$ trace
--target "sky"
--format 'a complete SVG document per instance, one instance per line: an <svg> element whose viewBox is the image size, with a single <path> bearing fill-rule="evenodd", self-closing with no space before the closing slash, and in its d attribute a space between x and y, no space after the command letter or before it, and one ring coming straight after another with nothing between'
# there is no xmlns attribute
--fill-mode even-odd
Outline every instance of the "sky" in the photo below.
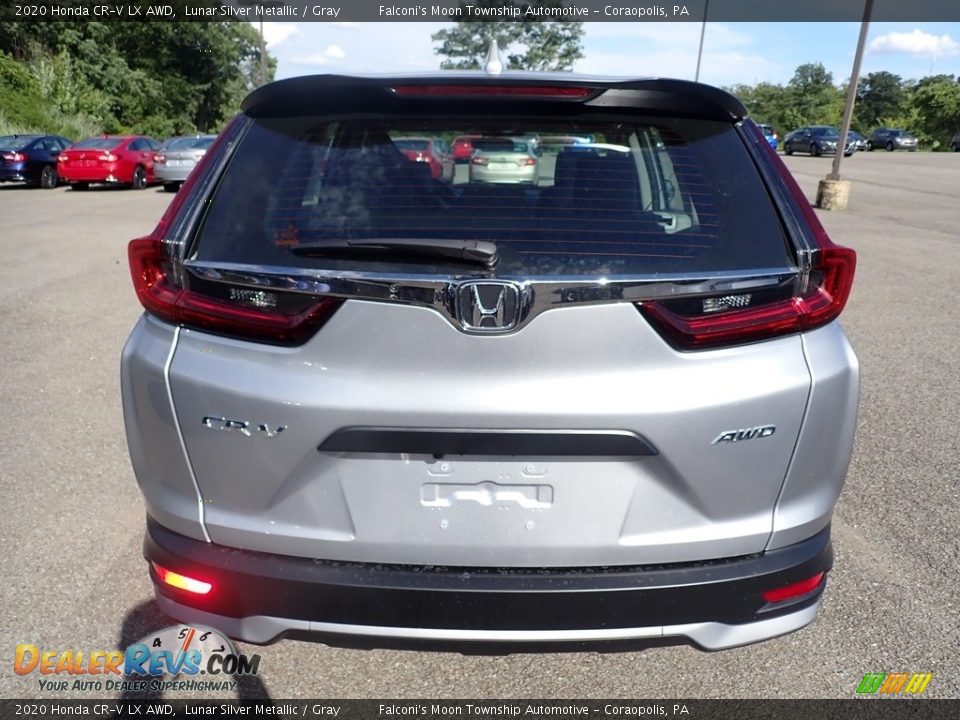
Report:
<svg viewBox="0 0 960 720"><path fill-rule="evenodd" d="M346 23L305 22L299 23L263 23L270 53L278 59L277 79L307 74L425 72L439 69L440 57L434 54L431 34L451 23ZM787 84L799 64L821 61L840 84L850 77L860 23L780 23L707 23L700 81L721 86L766 82ZM701 30L701 23L597 23L585 23L584 56L575 66L575 72L617 76L694 78ZM933 74L960 75L960 23L872 23L861 73L885 70L910 80Z"/></svg>

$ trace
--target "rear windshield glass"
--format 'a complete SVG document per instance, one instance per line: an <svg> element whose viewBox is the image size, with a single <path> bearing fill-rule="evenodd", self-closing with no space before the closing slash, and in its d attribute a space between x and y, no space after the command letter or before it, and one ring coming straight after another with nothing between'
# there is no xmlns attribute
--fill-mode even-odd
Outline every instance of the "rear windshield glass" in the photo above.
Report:
<svg viewBox="0 0 960 720"><path fill-rule="evenodd" d="M726 123L699 120L616 118L599 120L594 115L586 119L417 117L386 120L310 117L255 120L243 138L208 207L191 257L196 260L383 272L464 272L464 264L396 252L314 255L303 250L355 239L413 238L494 241L498 247L500 275L627 275L773 268L792 264L784 233L767 192L734 128ZM476 135L470 157L442 162L431 156L415 159L402 151L411 136L446 142L461 136Z"/></svg>
<svg viewBox="0 0 960 720"><path fill-rule="evenodd" d="M40 136L2 136L0 139L0 150L17 150L24 147L39 137Z"/></svg>
<svg viewBox="0 0 960 720"><path fill-rule="evenodd" d="M429 144L429 140L408 139L403 138L394 140L394 145L400 150L420 151L427 150Z"/></svg>
<svg viewBox="0 0 960 720"><path fill-rule="evenodd" d="M99 149L108 150L116 147L123 141L116 138L90 138L80 142L73 146L74 149Z"/></svg>
<svg viewBox="0 0 960 720"><path fill-rule="evenodd" d="M198 149L206 149L213 143L214 137L184 137L182 138L176 138L166 141L162 146L164 150L168 151Z"/></svg>

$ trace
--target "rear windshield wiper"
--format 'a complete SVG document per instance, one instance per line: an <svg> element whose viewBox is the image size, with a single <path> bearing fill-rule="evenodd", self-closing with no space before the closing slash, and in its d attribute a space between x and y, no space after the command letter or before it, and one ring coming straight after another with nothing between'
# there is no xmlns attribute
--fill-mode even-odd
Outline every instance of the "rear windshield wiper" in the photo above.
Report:
<svg viewBox="0 0 960 720"><path fill-rule="evenodd" d="M355 251L363 252L381 250L398 251L414 255L437 256L451 258L460 261L483 264L493 268L498 259L497 247L494 242L477 240L404 238L350 238L348 239L333 239L315 243L301 244L289 249L293 254L310 256L319 255L341 255Z"/></svg>

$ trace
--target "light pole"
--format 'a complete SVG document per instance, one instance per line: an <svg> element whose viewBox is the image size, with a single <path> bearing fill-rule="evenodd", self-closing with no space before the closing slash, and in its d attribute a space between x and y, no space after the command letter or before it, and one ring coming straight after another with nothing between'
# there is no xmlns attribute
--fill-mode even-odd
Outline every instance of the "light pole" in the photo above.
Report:
<svg viewBox="0 0 960 720"><path fill-rule="evenodd" d="M695 76L695 81L699 82L699 77L702 57L708 9L709 5L709 0L705 0L704 10L704 14L701 31Z"/></svg>
<svg viewBox="0 0 960 720"><path fill-rule="evenodd" d="M865 0L864 12L849 86L844 110L840 133L831 171L824 180L820 181L817 194L816 205L822 209L835 210L845 209L849 199L850 183L840 179L840 169L848 135L857 93L861 64L870 22L874 0Z"/></svg>
<svg viewBox="0 0 960 720"><path fill-rule="evenodd" d="M259 71L260 85L264 85L267 81L266 58L266 45L263 26L263 22L262 18L259 22L260 41L259 64Z"/></svg>

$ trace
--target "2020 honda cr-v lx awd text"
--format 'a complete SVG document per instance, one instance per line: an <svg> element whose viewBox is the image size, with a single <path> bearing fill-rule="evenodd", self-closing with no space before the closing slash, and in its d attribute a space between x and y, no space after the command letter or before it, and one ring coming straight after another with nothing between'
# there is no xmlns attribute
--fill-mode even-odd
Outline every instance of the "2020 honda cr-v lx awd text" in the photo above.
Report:
<svg viewBox="0 0 960 720"><path fill-rule="evenodd" d="M240 640L264 643L292 633L359 642L551 643L671 638L715 650L795 631L814 619L832 562L829 523L850 462L858 401L858 362L837 320L850 293L856 254L830 241L797 185L737 99L719 89L680 80L585 80L573 75L446 73L420 77L304 77L276 82L254 91L182 188L153 233L128 246L133 281L144 310L122 353L122 390L129 449L148 515L144 550L159 606L178 621L211 625ZM444 180L405 156L396 138L516 137L589 136L590 143L544 151L535 184L472 182L466 165Z"/></svg>

